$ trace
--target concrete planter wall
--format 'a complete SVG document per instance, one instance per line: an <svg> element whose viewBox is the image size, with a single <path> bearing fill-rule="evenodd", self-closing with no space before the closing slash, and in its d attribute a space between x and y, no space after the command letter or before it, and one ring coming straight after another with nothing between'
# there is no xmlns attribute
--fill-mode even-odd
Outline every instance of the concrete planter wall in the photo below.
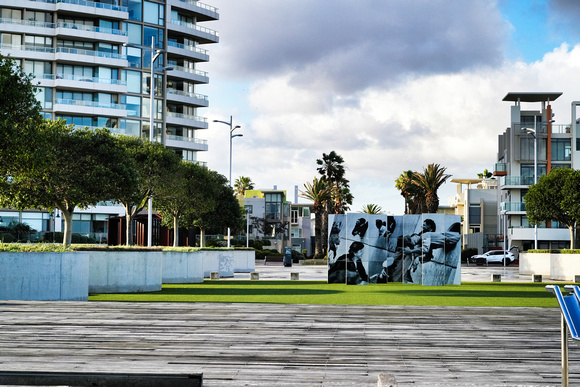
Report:
<svg viewBox="0 0 580 387"><path fill-rule="evenodd" d="M519 273L523 275L529 275L540 274L544 276L550 276L550 271L551 261L549 253L519 253Z"/></svg>
<svg viewBox="0 0 580 387"><path fill-rule="evenodd" d="M557 280L574 281L576 275L580 275L580 254L551 254L550 261L550 279Z"/></svg>
<svg viewBox="0 0 580 387"><path fill-rule="evenodd" d="M554 280L574 281L576 275L580 275L580 254L561 254L539 253L520 253L519 264L519 270L520 274L531 275L540 274Z"/></svg>
<svg viewBox="0 0 580 387"><path fill-rule="evenodd" d="M146 252L140 251L135 252L131 251L113 251L109 252L93 251L89 251L89 293L120 293L139 292L160 291L162 287L163 252L159 251L150 251Z"/></svg>
<svg viewBox="0 0 580 387"><path fill-rule="evenodd" d="M87 301L89 284L89 257L87 253L54 253L32 252L1 252L0 257L0 300L7 300L74 301Z"/></svg>
<svg viewBox="0 0 580 387"><path fill-rule="evenodd" d="M204 281L203 260L203 256L202 252L181 252L165 251L163 254L163 283L168 283L172 284L179 283L201 283Z"/></svg>
<svg viewBox="0 0 580 387"><path fill-rule="evenodd" d="M203 250L203 272L204 278L210 278L210 272L219 272L221 277L234 277L234 263L233 250L214 250L216 251Z"/></svg>
<svg viewBox="0 0 580 387"><path fill-rule="evenodd" d="M234 272L239 273L250 273L255 271L255 250L233 250L234 266Z"/></svg>

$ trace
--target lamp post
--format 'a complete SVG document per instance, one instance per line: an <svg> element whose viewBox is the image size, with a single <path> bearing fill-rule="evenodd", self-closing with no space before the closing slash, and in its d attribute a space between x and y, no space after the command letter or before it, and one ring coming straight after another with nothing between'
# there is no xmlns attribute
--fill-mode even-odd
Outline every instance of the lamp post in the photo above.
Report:
<svg viewBox="0 0 580 387"><path fill-rule="evenodd" d="M244 134L232 134L237 129L242 127L238 125L233 126L233 118L231 115L229 122L225 121L217 120L212 121L220 123L227 125L229 128L229 184L232 188L232 139L235 137L242 137ZM228 226L228 236L227 247L230 247L230 229Z"/></svg>
<svg viewBox="0 0 580 387"><path fill-rule="evenodd" d="M163 49L155 49L154 42L156 41L152 35L151 40L151 46L149 47L128 43L122 44L127 47L133 47L149 49L151 50L150 77L150 120L149 141L154 142L154 117L155 95L155 70L154 68L155 62L161 54L167 51ZM152 198L149 194L148 203L148 212L147 235L147 246L152 247L153 209ZM161 67L160 71L173 70L173 67L169 66L167 67Z"/></svg>
<svg viewBox="0 0 580 387"><path fill-rule="evenodd" d="M534 139L534 184L537 184L538 178L538 166L537 143L537 124L538 124L537 120L537 116L534 115L534 129L528 128L522 128L521 130L532 135ZM538 249L537 225L535 223L534 228L534 249ZM550 123L555 121L553 120L549 120L547 121L543 121L539 122L540 125Z"/></svg>

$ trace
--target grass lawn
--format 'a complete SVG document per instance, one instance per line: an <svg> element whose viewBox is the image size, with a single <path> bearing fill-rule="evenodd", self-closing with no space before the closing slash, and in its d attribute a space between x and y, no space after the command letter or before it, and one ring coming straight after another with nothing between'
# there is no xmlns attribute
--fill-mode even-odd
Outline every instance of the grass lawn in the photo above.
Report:
<svg viewBox="0 0 580 387"><path fill-rule="evenodd" d="M425 305L458 306L513 307L558 307L555 296L545 290L546 283L516 283L468 282L458 285L435 287L395 283L360 286L350 286L339 284L328 284L324 281L289 281L209 280L201 284L163 285L163 289L158 292L119 294L90 294L89 301L163 302L199 302L323 304L360 305Z"/></svg>

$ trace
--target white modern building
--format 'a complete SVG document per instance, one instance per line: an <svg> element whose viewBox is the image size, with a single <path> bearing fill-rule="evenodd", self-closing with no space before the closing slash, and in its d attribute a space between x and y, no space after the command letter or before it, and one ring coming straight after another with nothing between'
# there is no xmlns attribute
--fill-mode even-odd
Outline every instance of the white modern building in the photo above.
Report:
<svg viewBox="0 0 580 387"><path fill-rule="evenodd" d="M516 246L523 250L536 248L545 249L555 249L568 248L570 237L568 229L555 222L547 222L537 227L531 226L526 215L524 197L530 185L536 181L536 176L544 175L553 168L580 168L580 158L578 153L580 142L576 110L580 102L571 102L571 121L563 124L555 124L551 103L561 96L561 92L533 92L523 93L509 92L502 101L511 102L509 125L503 134L499 135L497 162L495 166L494 176L499 179L499 233L506 236L506 247ZM522 110L523 102L534 108L529 110ZM558 112L558 117L567 116L567 112Z"/></svg>
<svg viewBox="0 0 580 387"><path fill-rule="evenodd" d="M0 0L0 53L18 60L26 73L33 73L40 84L38 98L42 105L44 117L54 119L63 118L70 124L92 128L108 127L112 132L149 138L151 115L153 110L153 139L173 149L186 160L203 164L203 152L209 149L202 132L208 128L207 119L201 116L199 110L208 106L208 97L198 92L198 88L209 82L208 73L197 67L210 59L205 45L219 42L218 33L205 25L220 18L216 8L195 0L104 0L100 1L72 0ZM106 218L124 213L122 207L100 206L74 215L73 232L106 236ZM24 213L0 210L1 226L13 221L25 222L37 230L60 230L58 215L32 211ZM151 77L154 73L154 104L151 103Z"/></svg>

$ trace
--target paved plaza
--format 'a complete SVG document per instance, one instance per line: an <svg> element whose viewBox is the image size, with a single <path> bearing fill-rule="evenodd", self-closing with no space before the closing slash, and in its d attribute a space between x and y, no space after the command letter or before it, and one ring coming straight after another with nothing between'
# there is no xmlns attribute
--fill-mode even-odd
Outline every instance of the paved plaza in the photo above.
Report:
<svg viewBox="0 0 580 387"><path fill-rule="evenodd" d="M203 373L203 386L376 386L380 373L393 377L399 386L557 386L561 384L560 340L560 313L558 308L495 308L412 306L277 305L269 304L58 302L0 301L0 371L138 372L163 373ZM289 279L290 272L300 272L300 279L315 279L326 272L324 267L294 266L290 268L257 265L260 279ZM476 268L464 268L463 281L490 280L492 271L498 269L518 280L517 268ZM580 347L570 342L570 385L580 385Z"/></svg>

